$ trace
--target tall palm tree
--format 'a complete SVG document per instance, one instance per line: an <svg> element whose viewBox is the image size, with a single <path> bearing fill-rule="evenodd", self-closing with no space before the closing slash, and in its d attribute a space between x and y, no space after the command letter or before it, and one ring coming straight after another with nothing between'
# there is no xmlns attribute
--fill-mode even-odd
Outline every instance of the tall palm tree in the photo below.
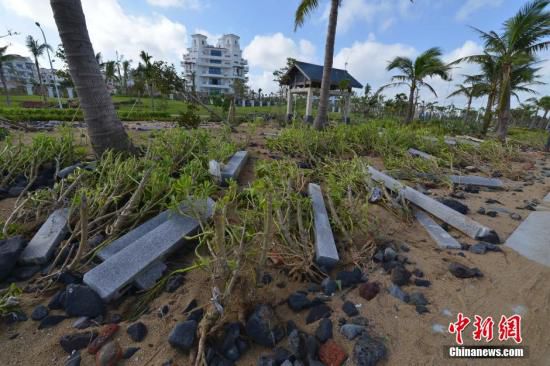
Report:
<svg viewBox="0 0 550 366"><path fill-rule="evenodd" d="M466 75L464 83L455 85L457 88L446 98L463 95L467 98L467 103L466 110L464 114L464 121L467 121L469 114L471 110L471 105L474 98L478 97L480 93L477 84L480 81L481 77L477 75Z"/></svg>
<svg viewBox="0 0 550 366"><path fill-rule="evenodd" d="M128 80L130 72L131 60L124 60L122 63L122 74L123 86L124 94L128 94Z"/></svg>
<svg viewBox="0 0 550 366"><path fill-rule="evenodd" d="M330 92L331 76L333 61L336 31L338 15L338 10L342 0L330 0L330 9L328 27L325 46L324 64L321 84L320 99L319 98L318 112L313 124L315 129L321 129L328 123L328 108ZM295 15L295 30L303 25L307 16L315 9L319 7L320 0L301 0Z"/></svg>
<svg viewBox="0 0 550 366"><path fill-rule="evenodd" d="M437 97L436 91L424 79L438 76L444 80L450 80L449 72L450 67L443 62L441 58L442 53L439 48L435 47L429 49L418 56L414 61L406 57L396 57L388 63L387 70L389 71L397 69L403 73L392 77L392 82L381 87L380 90L390 87L401 86L406 86L409 88L408 109L404 122L407 124L413 120L415 107L415 96L417 91L423 87L425 87Z"/></svg>
<svg viewBox="0 0 550 366"><path fill-rule="evenodd" d="M114 61L107 61L105 64L105 81L108 85L113 83L118 80L118 78L116 74L116 62Z"/></svg>
<svg viewBox="0 0 550 366"><path fill-rule="evenodd" d="M45 104L47 101L47 97L45 89L40 71L40 65L39 67L38 57L42 56L47 49L51 50L53 51L51 47L46 43L40 44L38 40L34 39L31 35L28 35L26 39L26 45L29 50L34 57L35 65L38 75L39 83L43 98Z"/></svg>
<svg viewBox="0 0 550 366"><path fill-rule="evenodd" d="M5 47L0 47L0 76L5 95L6 99L6 105L9 106L11 105L11 101L4 72L4 68L3 63L8 61L12 59L13 56L11 55L6 54L6 53L8 46L3 46Z"/></svg>
<svg viewBox="0 0 550 366"><path fill-rule="evenodd" d="M515 67L531 62L536 53L550 48L550 41L543 40L550 35L550 14L545 8L550 4L550 0L535 0L526 4L511 18L504 23L504 30L502 34L498 34L494 31L488 32L476 29L484 41L486 51L498 57L500 65L500 88L498 98L498 124L497 135L500 140L505 140L510 119L510 105L512 92L511 87L512 72Z"/></svg>
<svg viewBox="0 0 550 366"><path fill-rule="evenodd" d="M140 57L141 61L138 65L137 71L142 78L145 83L146 88L148 91L151 101L151 107L154 111L154 93L153 86L154 70L154 66L152 60L152 56L146 52L142 50L140 53Z"/></svg>
<svg viewBox="0 0 550 366"><path fill-rule="evenodd" d="M116 113L112 101L102 77L89 36L85 18L80 0L50 0L54 17L66 55L70 73L75 85L94 152L99 156L109 149L126 152L133 152L134 148L125 131L123 126Z"/></svg>

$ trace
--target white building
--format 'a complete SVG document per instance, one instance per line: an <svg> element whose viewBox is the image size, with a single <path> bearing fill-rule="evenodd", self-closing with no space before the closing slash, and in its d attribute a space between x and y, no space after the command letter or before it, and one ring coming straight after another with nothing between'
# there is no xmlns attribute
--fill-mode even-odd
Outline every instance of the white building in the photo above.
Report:
<svg viewBox="0 0 550 366"><path fill-rule="evenodd" d="M192 35L192 47L188 48L188 53L184 55L182 65L185 77L189 86L193 85L193 77L195 87L197 92L208 94L222 94L233 93L233 84L236 79L241 79L245 85L247 81L248 65L247 61L242 58L242 53L239 42L240 37L233 34L227 34L222 36L218 41L216 46L209 45L206 36L199 34Z"/></svg>
<svg viewBox="0 0 550 366"><path fill-rule="evenodd" d="M8 59L2 63L2 69L7 85L8 89L23 88L30 86L32 87L33 83L38 82L38 76L34 62L30 58L17 55L9 55Z"/></svg>

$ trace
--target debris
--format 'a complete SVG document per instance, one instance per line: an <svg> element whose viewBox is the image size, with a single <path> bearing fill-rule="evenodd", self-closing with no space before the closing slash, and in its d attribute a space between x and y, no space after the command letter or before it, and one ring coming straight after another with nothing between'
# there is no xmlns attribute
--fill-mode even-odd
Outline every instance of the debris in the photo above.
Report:
<svg viewBox="0 0 550 366"><path fill-rule="evenodd" d="M386 348L384 344L381 340L373 338L364 332L354 345L353 352L353 356L355 361L355 365L360 366L373 366L377 365L379 361L385 358L387 354Z"/></svg>
<svg viewBox="0 0 550 366"><path fill-rule="evenodd" d="M120 296L126 285L132 282L141 274L145 272L154 264L178 248L186 242L185 236L197 230L200 226L199 221L195 218L177 213L173 213L169 219L107 259L84 275L84 282L98 293L104 301L108 301ZM211 216L214 203L210 198L206 201L193 201L184 212L200 214L201 220Z"/></svg>
<svg viewBox="0 0 550 366"><path fill-rule="evenodd" d="M119 360L121 360L123 355L122 350L118 342L114 341L110 341L102 347L96 355L96 366L113 366L117 365Z"/></svg>
<svg viewBox="0 0 550 366"><path fill-rule="evenodd" d="M222 165L215 161L209 161L209 171L219 183L224 183L232 179L237 179L242 169L246 163L249 155L247 151L237 151L229 160L227 163Z"/></svg>
<svg viewBox="0 0 550 366"><path fill-rule="evenodd" d="M492 188L496 188L500 189L504 186L502 180L495 178L487 178L479 176L469 176L449 175L448 177L452 183L457 185L478 186L482 186Z"/></svg>
<svg viewBox="0 0 550 366"><path fill-rule="evenodd" d="M311 308L306 318L306 324L309 324L321 319L324 318L330 317L332 311L330 307L323 303L321 303Z"/></svg>
<svg viewBox="0 0 550 366"><path fill-rule="evenodd" d="M327 318L325 318L320 321L317 329L315 333L316 336L318 340L322 343L326 342L328 339L332 338L333 335L332 330L332 323L331 319Z"/></svg>
<svg viewBox="0 0 550 366"><path fill-rule="evenodd" d="M270 306L265 304L261 304L256 307L255 311L251 314L246 323L245 330L248 337L254 342L265 347L274 347L285 335L285 331L283 326Z"/></svg>
<svg viewBox="0 0 550 366"><path fill-rule="evenodd" d="M321 282L321 286L325 295L330 296L335 293L337 289L337 285L336 281L335 281L329 277L327 277Z"/></svg>
<svg viewBox="0 0 550 366"><path fill-rule="evenodd" d="M26 243L22 236L14 236L14 237L3 240L0 241L0 281L2 281L10 275L15 267L16 264L19 257L24 250Z"/></svg>
<svg viewBox="0 0 550 366"><path fill-rule="evenodd" d="M506 245L525 257L546 266L550 266L550 212L541 211L539 212L532 212L516 229L507 239Z"/></svg>
<svg viewBox="0 0 550 366"><path fill-rule="evenodd" d="M402 266L397 266L392 269L391 274L391 282L398 286L406 285L408 283L411 276L411 272L406 269Z"/></svg>
<svg viewBox="0 0 550 366"><path fill-rule="evenodd" d="M169 344L173 347L179 349L183 351L189 351L193 345L196 335L197 327L198 325L196 321L192 320L188 320L183 322L177 323L174 328L171 332L168 339Z"/></svg>
<svg viewBox="0 0 550 366"><path fill-rule="evenodd" d="M383 195L383 194L382 190L378 187L373 187L370 192L369 201L369 203L376 203L380 201L382 199Z"/></svg>
<svg viewBox="0 0 550 366"><path fill-rule="evenodd" d="M439 225L427 214L421 210L415 209L414 212L415 217L420 223L428 232L430 236L437 244L439 248L446 249L460 249L461 247L460 243L459 243Z"/></svg>
<svg viewBox="0 0 550 366"><path fill-rule="evenodd" d="M137 323L132 324L127 328L127 332L129 336L132 340L136 342L140 342L145 338L148 333L148 330L145 324L141 322L137 322Z"/></svg>
<svg viewBox="0 0 550 366"><path fill-rule="evenodd" d="M35 307L31 315L31 319L35 321L39 321L45 318L49 313L49 312L48 308L43 305L37 305L39 306Z"/></svg>
<svg viewBox="0 0 550 366"><path fill-rule="evenodd" d="M337 366L341 366L344 362L346 360L347 356L343 348L339 345L332 339L329 340L320 346L319 353L319 358L321 362L325 365Z"/></svg>
<svg viewBox="0 0 550 366"><path fill-rule="evenodd" d="M469 211L469 207L464 204L458 201L452 199L448 199L442 198L444 199L440 199L440 202L458 212L464 215L466 215Z"/></svg>
<svg viewBox="0 0 550 366"><path fill-rule="evenodd" d="M72 317L79 317L81 316L94 317L105 314L105 305L101 299L92 289L87 286L81 285L69 285L65 291L64 304L64 309L67 314Z"/></svg>
<svg viewBox="0 0 550 366"><path fill-rule="evenodd" d="M422 194L390 177L369 166L368 171L375 181L383 182L387 188L398 192L401 196L445 222L471 237L471 238L483 240L491 242L500 242L498 236L494 231L455 211L427 196Z"/></svg>
<svg viewBox="0 0 550 366"><path fill-rule="evenodd" d="M396 298L406 303L409 301L409 295L400 288L399 286L395 285L391 285L389 289L388 290L390 294L391 295Z"/></svg>
<svg viewBox="0 0 550 366"><path fill-rule="evenodd" d="M427 153L417 150L413 148L409 148L408 151L409 154L414 157L418 157L422 158L426 160L436 160L436 157Z"/></svg>
<svg viewBox="0 0 550 366"><path fill-rule="evenodd" d="M75 333L64 335L60 338L59 342L61 346L66 353L71 354L75 351L80 351L78 350L84 349L96 338L98 334L97 332L89 331L90 332Z"/></svg>
<svg viewBox="0 0 550 366"><path fill-rule="evenodd" d="M340 331L344 337L348 339L348 340L352 340L359 336L362 332L366 330L366 328L362 326L353 324L345 324L340 327Z"/></svg>
<svg viewBox="0 0 550 366"><path fill-rule="evenodd" d="M24 264L43 264L47 262L57 247L64 238L68 231L67 223L68 219L69 211L67 208L56 210L52 213L31 240L21 255L19 261Z"/></svg>
<svg viewBox="0 0 550 366"><path fill-rule="evenodd" d="M359 288L359 295L368 301L372 300L378 294L380 290L380 286L378 282L367 282L369 283L362 284Z"/></svg>
<svg viewBox="0 0 550 366"><path fill-rule="evenodd" d="M461 264L456 262L452 262L449 266L449 270L455 277L459 278L463 278L482 277L483 275L479 269L475 268L470 268Z"/></svg>
<svg viewBox="0 0 550 366"><path fill-rule="evenodd" d="M316 184L310 183L308 186L308 191L311 198L314 217L315 246L316 256L316 262L321 266L328 268L334 267L339 260L338 253L334 239L323 197L320 186Z"/></svg>
<svg viewBox="0 0 550 366"><path fill-rule="evenodd" d="M354 303L350 302L351 301L347 301L343 303L342 309L346 314L347 316L352 317L358 315L359 315L359 310L358 312L357 308Z"/></svg>

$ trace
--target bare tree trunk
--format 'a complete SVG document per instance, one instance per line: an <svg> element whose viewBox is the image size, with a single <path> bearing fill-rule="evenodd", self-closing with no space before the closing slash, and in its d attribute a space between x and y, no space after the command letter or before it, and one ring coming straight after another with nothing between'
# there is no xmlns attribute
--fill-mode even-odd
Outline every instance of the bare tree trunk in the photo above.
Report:
<svg viewBox="0 0 550 366"><path fill-rule="evenodd" d="M410 89L410 93L408 103L408 108L406 117L405 122L405 124L408 124L412 122L414 115L415 103L414 99L415 91L415 85L413 84Z"/></svg>
<svg viewBox="0 0 550 366"><path fill-rule="evenodd" d="M9 106L11 105L11 101L9 93L9 89L8 89L4 73L2 64L0 61L0 76L2 84L4 89L6 100L6 105Z"/></svg>
<svg viewBox="0 0 550 366"><path fill-rule="evenodd" d="M325 49L324 65L322 78L318 112L313 124L314 128L318 130L322 129L328 123L328 106L330 93L331 79L331 74L333 62L336 29L337 25L338 11L340 0L331 0L331 5L328 28Z"/></svg>
<svg viewBox="0 0 550 366"><path fill-rule="evenodd" d="M47 98L45 88L42 79L40 71L39 63L37 58L35 54L34 59L35 57L35 66L37 70L40 88L43 98L44 103L47 103Z"/></svg>
<svg viewBox="0 0 550 366"><path fill-rule="evenodd" d="M487 105L483 119L482 137L486 135L491 123L493 116L492 110L494 102L495 94L494 92L491 92L488 97Z"/></svg>
<svg viewBox="0 0 550 366"><path fill-rule="evenodd" d="M505 141L507 133L508 126L511 118L510 106L511 92L510 86L511 80L511 65L506 63L503 67L503 75L501 95L500 94L498 109L498 119L497 138L501 141Z"/></svg>
<svg viewBox="0 0 550 366"><path fill-rule="evenodd" d="M469 94L467 107L464 118L464 122L467 122L469 114L471 109L472 99L473 98L471 94L470 96Z"/></svg>
<svg viewBox="0 0 550 366"><path fill-rule="evenodd" d="M111 98L102 77L89 36L85 18L80 0L50 0L55 20L66 55L70 73L77 91L94 152L99 156L108 149L127 152L133 152L134 148L126 133L122 124L117 115Z"/></svg>

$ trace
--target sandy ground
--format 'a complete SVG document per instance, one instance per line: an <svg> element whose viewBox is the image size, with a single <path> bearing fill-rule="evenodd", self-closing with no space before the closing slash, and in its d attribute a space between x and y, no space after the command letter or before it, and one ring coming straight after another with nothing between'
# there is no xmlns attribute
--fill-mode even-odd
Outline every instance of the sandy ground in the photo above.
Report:
<svg viewBox="0 0 550 366"><path fill-rule="evenodd" d="M402 222L380 206L372 206L370 212L373 222L378 222L381 234L410 246L410 252L405 253L414 264L408 268L419 268L432 283L430 288L421 288L410 285L402 288L408 292L419 291L424 293L430 302L430 313L418 315L413 306L401 302L388 294L386 289L390 284L389 276L376 265L369 274L369 279L379 281L384 289L370 303L360 297L357 290L350 291L345 298L361 306L359 312L370 320L370 332L385 339L389 355L383 365L550 365L550 331L547 326L550 315L550 269L526 259L504 246L502 253L488 253L480 256L466 251L463 258L455 251L439 250L420 224ZM523 317L523 345L529 348L529 358L517 361L500 360L456 361L444 357L443 346L454 344L454 336L447 332L437 333L432 330L433 324L440 324L446 329L449 323L455 321L458 311L472 318L475 314L494 317L497 324L500 316L520 313ZM127 365L161 365L170 358L178 365L191 365L190 356L179 353L168 345L167 338L175 323L184 319L183 310L192 299L197 299L201 305L208 301L209 292L205 290L206 273L195 271L187 275L185 284L172 294L164 293L150 304L151 312L140 318L148 327L150 333L140 345L131 341L125 332L128 322L123 322L115 338L123 348L134 346L142 348L129 360L121 363ZM51 329L37 330L37 324L31 320L11 326L0 325L0 365L61 365L66 357L58 342L61 335L77 331L71 326L74 320L70 319ZM491 198L503 202L501 206L519 214L525 219L530 211L515 209L527 199L542 199L550 190L550 177L545 182L523 187L523 192L502 191L467 194L464 203L471 207L469 217L496 230L503 242L520 223L503 214L493 218L475 213L480 206L487 207L484 200ZM295 315L283 302L291 292L306 288L308 284L292 282L272 267L273 282L261 290L261 296L276 307L277 314L284 320L293 319L301 329L311 334L315 331L317 324L304 325L306 311ZM255 159L266 158L269 153L264 147L265 139L263 133L276 131L264 128L257 131L250 141L254 144L251 161L241 175L239 183L244 184L254 179L253 166ZM478 267L485 275L478 279L456 279L447 269L449 261L456 261L471 267ZM23 308L29 316L34 306L47 302L52 293L42 295L28 294L23 295ZM271 350L255 347L239 360L238 365L255 365L259 355ZM335 312L332 317L335 326L340 317L343 300L338 293L329 304ZM524 157L536 163L535 172L544 164L550 166L546 156L531 152ZM116 307L110 308L110 314L123 312L136 298L130 297ZM334 328L335 339L351 354L353 344L344 340ZM182 266L189 260L189 256L181 255L170 259L170 265ZM167 304L170 308L169 314L161 320L156 310ZM5 200L0 203L0 214L4 217L9 211L9 202ZM93 357L83 352L82 365L94 365ZM472 344L471 325L464 334L465 344ZM434 196L448 196L448 190L433 190ZM462 242L473 242L456 232L451 232ZM523 184L503 179L509 188ZM246 140L246 133L240 133L239 138ZM497 340L489 345L501 345ZM286 338L280 345L286 345ZM354 364L349 359L347 365Z"/></svg>

